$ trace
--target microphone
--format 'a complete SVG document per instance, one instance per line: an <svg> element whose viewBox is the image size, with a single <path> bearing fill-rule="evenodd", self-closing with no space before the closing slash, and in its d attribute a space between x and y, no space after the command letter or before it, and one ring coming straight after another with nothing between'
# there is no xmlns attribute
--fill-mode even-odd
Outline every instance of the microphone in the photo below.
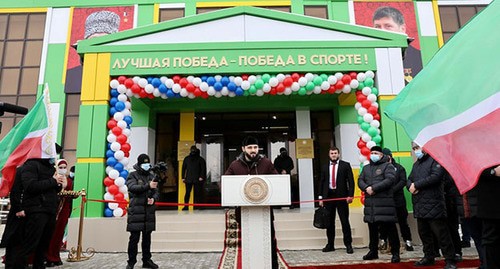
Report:
<svg viewBox="0 0 500 269"><path fill-rule="evenodd" d="M0 102L0 116L1 116L5 113L3 112L8 112L18 114L22 114L24 115L28 113L28 109L24 107L11 104L2 102Z"/></svg>

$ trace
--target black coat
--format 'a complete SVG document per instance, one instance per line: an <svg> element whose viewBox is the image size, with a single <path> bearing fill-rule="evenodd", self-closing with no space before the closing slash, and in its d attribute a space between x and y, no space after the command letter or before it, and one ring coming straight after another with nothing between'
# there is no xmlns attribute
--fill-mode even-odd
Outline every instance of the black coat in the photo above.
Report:
<svg viewBox="0 0 500 269"><path fill-rule="evenodd" d="M412 195L414 214L414 218L435 219L447 217L444 193L443 185L444 183L444 175L445 171L443 167L427 154L425 154L422 158L417 160L414 164L408 180L407 187L409 188L412 183L415 183L415 187L418 191L417 193Z"/></svg>
<svg viewBox="0 0 500 269"><path fill-rule="evenodd" d="M155 202L159 200L159 194L158 189L151 189L149 183L154 179L154 175L149 172L142 169L137 164L133 167L137 170L132 172L128 175L127 184L130 198L127 221L127 231L131 232L134 231L155 231L156 219L155 215L156 205L147 205L148 198L154 198Z"/></svg>
<svg viewBox="0 0 500 269"><path fill-rule="evenodd" d="M191 154L184 158L182 168L182 179L185 179L185 183L196 183L200 182L199 178L206 179L206 163L204 159L197 153L192 155Z"/></svg>
<svg viewBox="0 0 500 269"><path fill-rule="evenodd" d="M352 169L350 163L340 160L339 159L338 164L336 179L336 189L334 192L333 197L353 197L355 185L354 184L354 179ZM323 197L322 198L326 199L328 197L330 180L330 167L329 163L322 166L321 173L320 191L319 195Z"/></svg>
<svg viewBox="0 0 500 269"><path fill-rule="evenodd" d="M406 171L404 167L398 163L392 161L392 165L395 167L396 171L396 180L393 186L393 194L396 208L397 207L406 207L406 202L404 193L404 189L407 183L407 176Z"/></svg>
<svg viewBox="0 0 500 269"><path fill-rule="evenodd" d="M486 169L480 176L477 186L478 196L478 217L486 219L493 219L500 220L500 207L498 203L499 194L498 193L500 189L500 177L495 176L490 173L491 169Z"/></svg>
<svg viewBox="0 0 500 269"><path fill-rule="evenodd" d="M358 180L358 185L361 191L365 192L364 222L370 223L379 222L397 222L397 218L392 188L396 177L396 171L393 165L387 161L386 156L383 159L377 162L370 162L368 165L364 166ZM375 193L372 195L367 195L366 190L370 185Z"/></svg>
<svg viewBox="0 0 500 269"><path fill-rule="evenodd" d="M33 213L46 213L56 215L59 203L58 192L62 189L62 185L57 183L57 182L53 177L55 173L54 165L50 163L48 159L29 159L24 164L20 178L22 182L23 195L22 202L22 207L25 211L26 215Z"/></svg>
<svg viewBox="0 0 500 269"><path fill-rule="evenodd" d="M457 202L456 200L458 215L462 218L473 218L478 216L478 190L477 186L474 188L462 195L457 196Z"/></svg>
<svg viewBox="0 0 500 269"><path fill-rule="evenodd" d="M291 174L291 170L293 170L294 166L293 161L291 157L287 155L284 157L280 155L278 155L275 159L273 163L274 163L274 166L278 173L281 174L283 169L284 171L285 169L286 174Z"/></svg>
<svg viewBox="0 0 500 269"><path fill-rule="evenodd" d="M8 213L7 220L0 245L0 247L5 247L17 242L21 241L21 236L20 232L24 224L24 218L18 218L15 213L22 211L22 194L23 196L22 182L20 176L22 173L22 165L16 169L16 173L14 182L9 195L10 203L10 208Z"/></svg>

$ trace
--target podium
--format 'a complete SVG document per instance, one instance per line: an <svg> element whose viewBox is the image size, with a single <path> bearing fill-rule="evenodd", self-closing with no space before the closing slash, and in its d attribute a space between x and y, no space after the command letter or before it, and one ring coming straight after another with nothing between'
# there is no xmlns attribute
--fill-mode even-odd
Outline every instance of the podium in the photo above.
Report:
<svg viewBox="0 0 500 269"><path fill-rule="evenodd" d="M279 205L291 205L290 190L290 175L272 175L238 175L222 176L221 181L222 206L237 206L241 207L241 222L242 268L247 269L261 268L264 269L271 268L271 224L271 215L270 206Z"/></svg>

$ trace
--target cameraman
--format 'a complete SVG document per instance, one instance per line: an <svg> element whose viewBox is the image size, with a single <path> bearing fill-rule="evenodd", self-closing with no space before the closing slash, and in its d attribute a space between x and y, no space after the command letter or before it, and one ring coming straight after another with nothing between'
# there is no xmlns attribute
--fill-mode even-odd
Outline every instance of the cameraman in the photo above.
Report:
<svg viewBox="0 0 500 269"><path fill-rule="evenodd" d="M159 199L158 184L154 176L150 171L151 165L149 156L141 153L138 157L137 162L133 167L135 170L128 175L127 184L130 199L127 222L127 230L130 234L128 246L128 254L127 269L132 269L137 261L136 258L138 250L138 244L141 231L142 233L142 268L159 268L151 259L152 255L150 250L151 244L151 234L155 229L155 208L156 210L155 202Z"/></svg>

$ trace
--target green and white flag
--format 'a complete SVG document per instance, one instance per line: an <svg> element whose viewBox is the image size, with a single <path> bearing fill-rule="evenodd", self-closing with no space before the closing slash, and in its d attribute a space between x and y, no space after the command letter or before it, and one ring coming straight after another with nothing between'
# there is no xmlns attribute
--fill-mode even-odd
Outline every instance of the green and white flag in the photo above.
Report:
<svg viewBox="0 0 500 269"><path fill-rule="evenodd" d="M500 42L500 1L492 1L492 3L460 30L443 46L429 63L402 91L389 105L385 111L387 116L402 125L409 136L444 167L450 173L462 194L475 186L480 174L484 169L500 164L500 146L499 142L500 128L500 54L498 50Z"/></svg>

